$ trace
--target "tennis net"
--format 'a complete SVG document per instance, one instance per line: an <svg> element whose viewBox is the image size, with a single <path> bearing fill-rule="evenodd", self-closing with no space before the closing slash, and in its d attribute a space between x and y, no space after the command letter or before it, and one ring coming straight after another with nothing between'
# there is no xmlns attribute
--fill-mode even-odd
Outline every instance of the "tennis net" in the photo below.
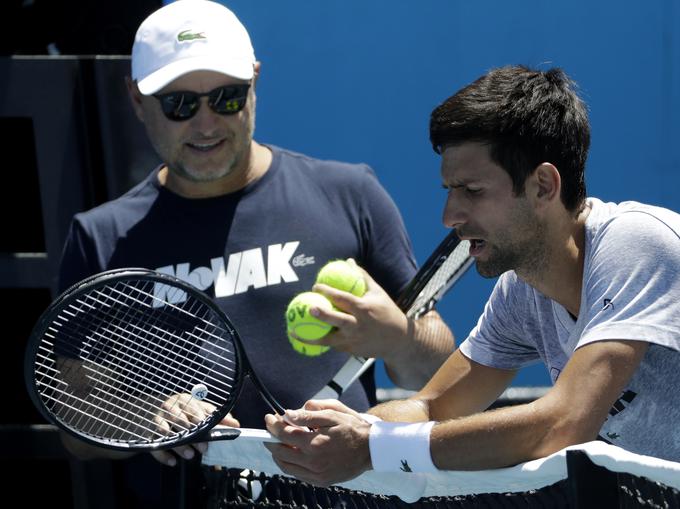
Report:
<svg viewBox="0 0 680 509"><path fill-rule="evenodd" d="M223 468L215 464L215 454L208 453L205 466L207 507L214 509L257 507L262 508L374 508L378 509L491 508L680 508L680 464L630 453L612 445L597 441L571 447L547 457L510 468L471 472L439 472L435 474L403 474L398 482L382 488L377 481L361 481L328 488L319 488L282 475L269 475L256 471ZM416 491L407 487L408 483L421 485ZM230 445L218 445L218 449Z"/></svg>

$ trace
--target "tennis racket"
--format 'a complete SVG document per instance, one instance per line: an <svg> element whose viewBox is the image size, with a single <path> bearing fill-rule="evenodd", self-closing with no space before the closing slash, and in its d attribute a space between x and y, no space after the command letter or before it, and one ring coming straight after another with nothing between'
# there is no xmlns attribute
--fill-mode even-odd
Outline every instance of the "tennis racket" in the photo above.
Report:
<svg viewBox="0 0 680 509"><path fill-rule="evenodd" d="M475 261L469 254L470 241L460 239L453 229L436 248L397 299L396 304L409 318L418 319L434 308L436 304L452 287ZM374 363L375 359L356 356L351 356L336 374L312 399L326 399L337 398Z"/></svg>
<svg viewBox="0 0 680 509"><path fill-rule="evenodd" d="M212 430L234 406L246 377L250 378L264 400L276 414L285 410L261 383L251 368L236 330L218 306L198 289L174 277L144 269L119 269L98 274L84 280L70 288L56 299L41 316L30 336L25 359L26 384L32 401L48 421L80 439L95 445L120 450L149 450L171 448L189 442L234 438L242 433L236 429Z"/></svg>

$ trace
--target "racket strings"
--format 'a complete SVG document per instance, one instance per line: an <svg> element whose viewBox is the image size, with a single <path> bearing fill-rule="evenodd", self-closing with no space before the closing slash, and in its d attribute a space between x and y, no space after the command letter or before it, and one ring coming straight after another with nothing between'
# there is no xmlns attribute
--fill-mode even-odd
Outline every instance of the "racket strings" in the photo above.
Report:
<svg viewBox="0 0 680 509"><path fill-rule="evenodd" d="M154 433L154 423L152 419L158 413L156 409L163 403L163 399L150 397L146 408L134 403L125 392L125 387L117 386L115 377L107 375L104 364L99 364L94 370L90 364L84 364L78 368L88 373L86 377L91 382L89 400L81 398L76 399L82 406L75 406L63 400L61 417L71 422L72 425L80 428L87 432L96 435L103 431L92 428L86 428L78 421L87 419L91 427L97 424L102 425L108 423L112 417L116 417L120 420L125 420L126 416L135 417L126 421L138 427L145 421L149 426L144 430L148 433ZM75 418L63 412L64 404L69 409L74 411ZM121 366L109 363L106 368L114 370L117 368L122 371ZM71 395L67 392L61 391L62 395L67 397ZM127 430L118 427L123 433ZM122 439L130 440L127 435ZM114 408L113 412L108 408ZM111 433L111 427L107 431ZM146 413L147 419L143 418Z"/></svg>
<svg viewBox="0 0 680 509"><path fill-rule="evenodd" d="M125 373L127 379L134 381L129 386L124 388L126 392L138 385L143 389L150 389L148 385L141 385L142 379L138 376L141 370L146 373L154 366L146 360L151 357L146 352L154 352L154 360L172 363L175 352L162 345L168 341L163 336L164 331L151 321L145 324L150 330L146 330L136 324L128 317L121 317L109 313L111 319L109 324L96 328L93 336L89 336L84 344L88 347L81 350L80 357L90 360L96 364L112 368L118 373ZM169 381L180 382L184 377L184 373L178 373L168 372ZM177 342L187 341L175 334L169 334ZM89 331L93 329L93 323L87 323L83 331ZM116 322L128 323L129 330L119 326ZM190 350L185 347L181 353L187 358ZM130 336L134 338L134 342L129 341ZM173 387L179 388L179 382Z"/></svg>
<svg viewBox="0 0 680 509"><path fill-rule="evenodd" d="M147 439L148 435L158 436L158 416L168 417L180 410L189 417L186 427L173 420L173 430L183 433L204 419L203 415L191 414L190 399L175 398L174 407L164 407L168 394L191 393L191 386L198 383L209 385L209 397L202 400L218 407L233 394L237 360L231 330L221 327L212 310L196 299L187 298L185 291L172 287L156 288L154 293L143 286L129 281L86 293L55 319L44 335L36 365L36 379L45 392L45 397L59 407L60 417L86 432L112 440L130 440L129 433L137 434L141 428L140 439ZM82 397L82 386L87 387L87 397ZM79 361L57 363L60 358ZM111 426L112 416L116 417L115 425ZM162 299L157 296L164 293L166 298ZM131 393L141 397L130 398Z"/></svg>
<svg viewBox="0 0 680 509"><path fill-rule="evenodd" d="M151 330L146 330L132 323L129 330L114 326L106 328L97 334L102 341L113 338L111 342L113 346L111 353L116 353L115 358L109 355L101 360L102 365L109 365L116 368L118 372L126 373L134 379L135 372L143 368L152 370L153 366L147 359L146 351L153 351L155 355L154 361L159 360L167 363L174 368L179 368L180 366L175 354L179 353L185 359L190 360L191 349L186 339L174 334L169 334L170 338L177 343L177 350L173 350L164 345L168 338L162 335L167 332L154 325L150 325ZM175 383L178 389L186 377L186 370L196 374L209 375L217 372L210 368L203 370L196 366L193 361L182 365L182 373L174 369L165 373L168 377L166 381ZM112 365L107 359L119 360L122 364ZM127 339L132 336L138 340L132 344ZM95 345L93 351L101 349ZM129 362L133 359L138 359L135 363ZM234 371L232 367L229 371Z"/></svg>
<svg viewBox="0 0 680 509"><path fill-rule="evenodd" d="M128 404L127 412L130 412L130 402L125 400L125 395L121 398L116 398L116 393L120 391L115 386L115 384L105 383L111 380L115 382L115 378L98 376L101 383L102 381L105 388L104 395L110 398L115 398L119 401L114 401L112 405L124 404ZM133 405L133 409L135 412L140 411L146 411L147 417L146 421L149 425L153 425L152 417L158 413L155 409L151 410L142 408L138 405ZM145 389L139 382L139 377L133 374L131 380L137 380L137 383L132 383L132 389L139 391ZM152 403L154 407L160 408L160 406L163 402L163 398L151 398L151 392L149 392L150 403ZM140 423L139 419L144 417L137 416L134 421L138 426ZM115 366L109 366L109 367L121 369L121 365ZM102 391L101 387L96 387L94 391ZM167 411L161 407L162 413ZM153 428L149 428L149 432L153 432ZM106 407L101 410L106 412ZM167 384L170 386L178 384ZM138 367L135 371L139 371ZM125 386L121 389L125 390ZM127 378L130 378L129 373ZM98 384L101 386L102 383Z"/></svg>
<svg viewBox="0 0 680 509"><path fill-rule="evenodd" d="M159 438L163 436L155 426L144 427L138 418L134 419L126 418L125 412L138 417L141 407L124 410L124 405L113 400L94 397L89 399L79 398L68 392L61 390L59 398L43 394L43 399L54 403L57 410L57 415L65 422L84 433L96 436L106 435L113 440L129 441L138 440L148 440L152 434ZM154 423L150 419L148 423ZM110 394L105 395L110 398ZM109 406L114 410L109 410Z"/></svg>
<svg viewBox="0 0 680 509"><path fill-rule="evenodd" d="M211 354L218 361L221 367L231 364L230 372L235 372L235 352L233 348L231 349L221 346L224 344L233 345L232 341L224 341L225 336L231 338L233 331L219 326L211 310L207 308L201 303L194 299L191 300L192 304L191 309L185 309L176 306L172 306L171 302L177 302L177 297L174 298L170 297L168 304L178 311L186 315L190 323L195 323L196 320L212 330L205 328L200 328L195 324L195 329L204 334L200 336L192 333L188 330L187 334L195 339L195 342L204 343L207 337L216 340L211 344L212 348ZM168 287L171 291L175 291L179 294L186 296L186 292L174 287ZM160 303L164 303L168 302L153 296L155 302ZM179 325L182 330L188 329L185 322ZM201 313L196 311L197 308L201 310ZM221 352L220 356L215 352ZM144 296L150 296L145 293Z"/></svg>
<svg viewBox="0 0 680 509"><path fill-rule="evenodd" d="M59 370L47 365L43 362L38 365L42 370L43 375L49 377L50 383L45 383L44 379L38 382L39 387L48 387L50 391L43 391L43 399L53 403L59 417L64 421L86 433L97 436L103 433L102 426L106 427L108 433L113 439L130 440L134 438L141 439L150 434L159 435L154 427L142 427L140 416L147 415L146 422L150 425L154 424L152 419L155 414L152 407L144 407L140 404L136 404L127 397L120 396L109 390L103 390L97 386L103 377L100 369L95 372L96 376L84 375L91 382L95 382L86 395L79 395L77 390L73 391L73 384L69 385L61 379ZM84 365L83 371L93 371L92 367ZM119 437L112 435L115 430L121 433ZM56 386L50 382L56 382Z"/></svg>
<svg viewBox="0 0 680 509"><path fill-rule="evenodd" d="M443 260L440 260L440 264L430 278L407 311L406 316L414 318L418 318L432 309L436 303L446 292L453 284L469 267L475 261L469 255L470 242L462 239L448 256L442 255Z"/></svg>

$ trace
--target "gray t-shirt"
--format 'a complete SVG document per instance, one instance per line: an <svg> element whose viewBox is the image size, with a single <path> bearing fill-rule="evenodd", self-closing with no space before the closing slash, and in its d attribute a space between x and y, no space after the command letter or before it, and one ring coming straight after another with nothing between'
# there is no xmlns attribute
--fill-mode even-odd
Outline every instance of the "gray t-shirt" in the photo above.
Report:
<svg viewBox="0 0 680 509"><path fill-rule="evenodd" d="M604 340L641 340L651 344L639 368L611 410L600 432L602 438L633 452L680 462L680 371L680 215L669 210L633 202L605 203L591 197L587 202L591 208L585 227L585 258L580 312L577 321L561 306L521 280L511 270L500 277L477 325L460 347L462 354L481 364L502 369L518 369L541 360L548 367L553 384L577 348L592 342Z"/></svg>

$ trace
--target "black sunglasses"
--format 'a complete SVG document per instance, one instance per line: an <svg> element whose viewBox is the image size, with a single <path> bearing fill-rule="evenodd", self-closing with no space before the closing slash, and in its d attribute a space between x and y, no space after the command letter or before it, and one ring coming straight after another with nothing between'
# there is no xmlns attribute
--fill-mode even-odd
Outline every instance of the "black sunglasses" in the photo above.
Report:
<svg viewBox="0 0 680 509"><path fill-rule="evenodd" d="M174 121L183 121L192 118L200 108L201 98L207 95L209 107L216 113L223 115L230 115L238 113L245 107L250 84L237 84L222 86L203 94L187 91L179 91L153 95L160 103L163 112L168 119Z"/></svg>

